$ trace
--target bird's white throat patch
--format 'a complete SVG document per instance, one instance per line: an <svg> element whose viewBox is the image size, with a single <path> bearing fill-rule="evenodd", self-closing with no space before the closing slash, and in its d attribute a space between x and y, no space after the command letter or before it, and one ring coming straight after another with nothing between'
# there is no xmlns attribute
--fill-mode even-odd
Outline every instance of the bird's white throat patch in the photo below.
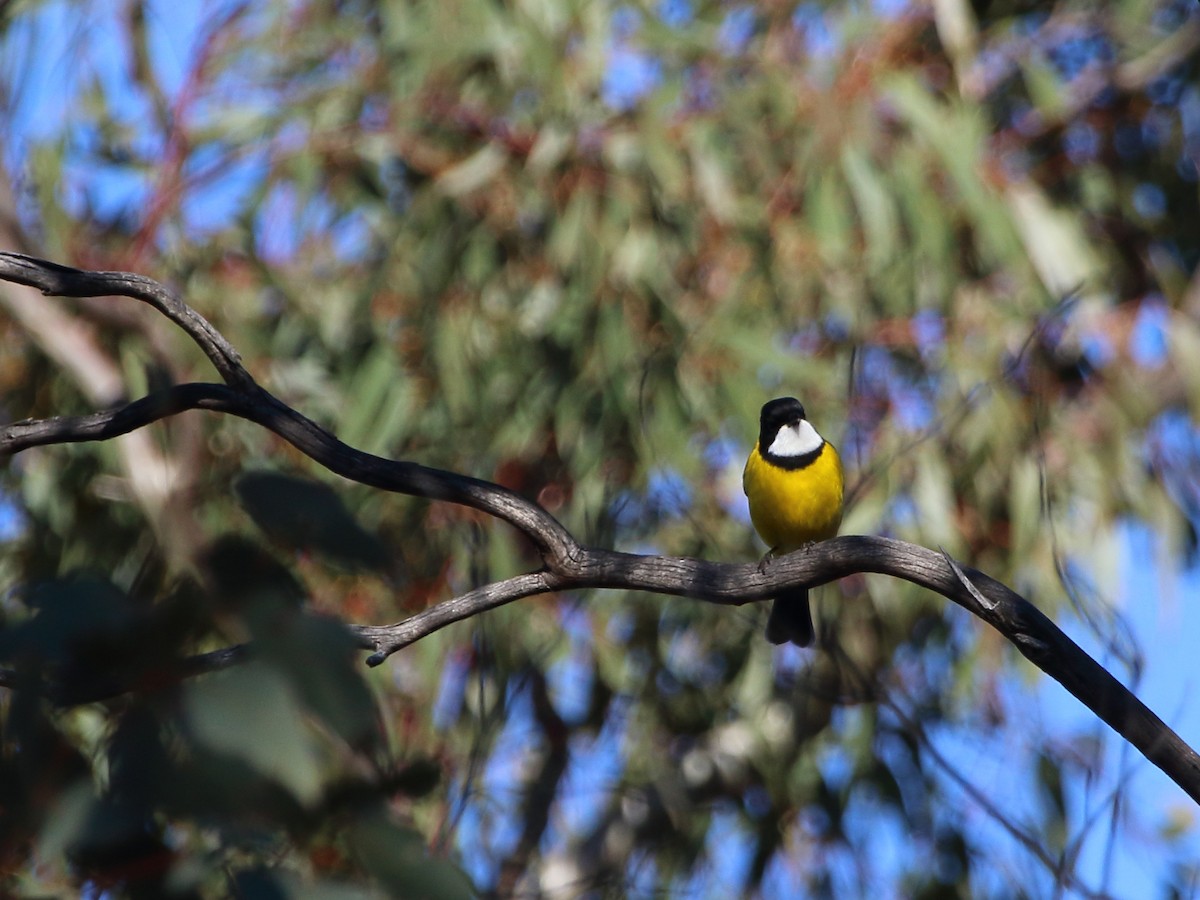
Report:
<svg viewBox="0 0 1200 900"><path fill-rule="evenodd" d="M780 457L799 457L817 450L823 445L823 440L810 423L806 420L802 420L797 423L780 428L771 444L767 449L768 454Z"/></svg>

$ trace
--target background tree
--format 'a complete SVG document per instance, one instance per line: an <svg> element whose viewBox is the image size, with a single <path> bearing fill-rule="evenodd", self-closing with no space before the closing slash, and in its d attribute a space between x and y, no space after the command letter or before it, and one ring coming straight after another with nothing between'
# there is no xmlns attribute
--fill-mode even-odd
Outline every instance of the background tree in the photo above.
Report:
<svg viewBox="0 0 1200 900"><path fill-rule="evenodd" d="M588 544L724 560L757 558L738 479L762 400L795 392L850 463L852 494L844 532L893 535L950 552L1029 595L1134 684L1149 664L1126 627L1121 555L1162 577L1193 560L1197 496L1198 196L1200 19L1190 2L1024 9L1018 5L539 4L238 4L26 5L8 10L3 42L5 165L0 244L89 268L134 270L168 281L235 343L250 370L281 397L359 449L494 480L538 501ZM1189 894L1195 877L1193 815L1133 802L1132 761L1106 731L1038 721L1029 670L1002 640L933 596L893 580L855 577L818 592L821 652L774 651L761 640L762 609L734 610L652 595L585 594L529 599L427 637L368 673L336 620L385 623L528 566L531 551L512 530L458 507L411 501L326 478L278 438L245 422L190 413L113 442L27 451L5 468L5 659L14 676L103 672L138 688L99 704L12 690L4 700L5 865L13 886L47 891L74 881L180 893L366 883L439 893L475 889L698 893L710 889L923 895L1121 891L1130 844L1149 860L1158 890ZM153 313L106 300L66 305L5 284L1 375L6 419L83 412L167 384L208 378L207 362ZM180 681L177 658L248 637L265 648L252 664Z"/></svg>

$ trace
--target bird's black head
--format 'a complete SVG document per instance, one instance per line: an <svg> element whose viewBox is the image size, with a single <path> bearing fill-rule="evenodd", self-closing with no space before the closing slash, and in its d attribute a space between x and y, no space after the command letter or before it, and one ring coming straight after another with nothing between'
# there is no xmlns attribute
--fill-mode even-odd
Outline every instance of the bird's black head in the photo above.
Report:
<svg viewBox="0 0 1200 900"><path fill-rule="evenodd" d="M760 426L759 445L762 453L771 445L780 428L789 425L793 425L807 417L803 405L796 399L789 396L768 401L762 408L760 415Z"/></svg>

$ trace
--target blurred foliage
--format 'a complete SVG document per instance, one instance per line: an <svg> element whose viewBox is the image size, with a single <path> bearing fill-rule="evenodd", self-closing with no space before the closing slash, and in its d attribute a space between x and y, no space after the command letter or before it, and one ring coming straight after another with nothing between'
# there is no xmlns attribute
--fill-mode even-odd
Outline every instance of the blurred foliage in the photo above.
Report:
<svg viewBox="0 0 1200 900"><path fill-rule="evenodd" d="M1122 522L1141 521L1163 536L1167 565L1194 556L1200 485L1195 417L1200 397L1199 19L1193 2L867 4L333 1L129 4L23 3L0 10L1 243L83 267L134 270L168 281L230 338L265 385L359 449L493 479L543 503L585 542L739 561L757 556L740 491L740 467L764 399L794 393L844 453L852 490L844 531L894 535L945 550L1011 584L1053 615L1070 603L1127 678L1141 663L1121 626L1115 550ZM3 469L3 733L4 891L45 894L84 884L133 896L464 895L513 894L761 892L778 895L1014 896L1078 888L1078 848L1096 832L1065 797L1094 790L1095 735L1049 741L1002 680L1029 669L996 637L904 583L852 577L817 594L822 653L775 652L761 640L762 613L639 594L531 598L430 637L367 673L339 621L384 623L537 563L517 534L474 513L331 481L278 439L246 423L192 413L147 430L175 473L161 507L146 504L126 442L25 452ZM46 301L69 311L136 394L163 383L214 378L194 347L127 302ZM0 408L9 419L88 410L90 391L13 308L0 316ZM244 665L189 679L185 655L252 638L257 650ZM1178 893L1194 881L1194 864L1180 855L1161 888ZM938 748L942 734L981 748L960 764ZM1168 847L1188 828L1156 822Z"/></svg>

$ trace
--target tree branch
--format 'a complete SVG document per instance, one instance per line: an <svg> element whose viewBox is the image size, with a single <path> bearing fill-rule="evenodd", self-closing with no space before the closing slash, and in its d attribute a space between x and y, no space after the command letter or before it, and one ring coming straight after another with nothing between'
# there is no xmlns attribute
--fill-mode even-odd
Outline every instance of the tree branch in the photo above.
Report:
<svg viewBox="0 0 1200 900"><path fill-rule="evenodd" d="M86 297L121 296L133 298L150 305L184 330L207 356L227 384L234 386L252 386L253 380L244 368L236 351L212 325L169 289L148 277L126 272L87 272L18 253L0 252L0 279L36 288L45 295L82 298Z"/></svg>
<svg viewBox="0 0 1200 900"><path fill-rule="evenodd" d="M10 455L28 447L54 443L102 439L122 434L187 409L219 410L254 422L276 433L326 468L351 480L388 491L461 504L500 518L527 534L544 556L562 559L576 553L579 544L544 508L499 485L405 461L388 460L355 450L259 386L243 366L235 350L214 327L167 288L144 276L117 272L85 272L20 254L0 252L0 279L35 287L45 294L74 297L113 295L130 297L151 304L175 323L202 348L224 379L225 386L209 384L182 385L122 407L85 416L20 421L0 430L0 455Z"/></svg>
<svg viewBox="0 0 1200 900"><path fill-rule="evenodd" d="M542 556L544 568L476 589L389 626L351 626L363 646L374 651L368 662L378 666L393 652L450 624L527 596L565 590L605 588L641 590L730 605L766 600L786 587L819 585L848 575L869 572L901 578L945 596L1000 631L1029 660L1060 683L1200 803L1200 757L1179 736L1029 602L989 576L954 562L946 554L888 538L845 535L779 558L765 571L755 564L724 564L689 558L642 556L583 546L544 508L499 485L409 462L384 459L355 450L260 387L243 367L236 352L208 322L162 285L134 274L83 272L17 254L0 252L0 277L66 296L122 295L147 302L164 313L200 345L221 374L225 384L185 384L107 411L82 416L20 421L0 429L0 457L45 444L108 439L188 409L204 409L228 413L255 422L281 436L319 464L351 480L385 490L469 506L511 523L532 541ZM242 651L236 649L187 661L187 671L205 671L237 661Z"/></svg>

